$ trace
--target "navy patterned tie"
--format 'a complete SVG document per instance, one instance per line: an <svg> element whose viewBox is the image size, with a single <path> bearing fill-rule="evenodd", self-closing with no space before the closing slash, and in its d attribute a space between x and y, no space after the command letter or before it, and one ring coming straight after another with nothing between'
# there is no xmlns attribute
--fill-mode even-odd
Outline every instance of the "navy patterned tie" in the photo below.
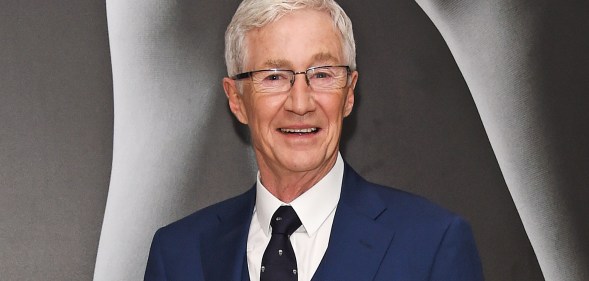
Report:
<svg viewBox="0 0 589 281"><path fill-rule="evenodd" d="M262 258L261 275L260 281L296 281L298 276L296 258L289 238L292 233L301 226L301 222L293 208L290 206L282 206L277 209L273 216L270 224L272 228L272 236Z"/></svg>

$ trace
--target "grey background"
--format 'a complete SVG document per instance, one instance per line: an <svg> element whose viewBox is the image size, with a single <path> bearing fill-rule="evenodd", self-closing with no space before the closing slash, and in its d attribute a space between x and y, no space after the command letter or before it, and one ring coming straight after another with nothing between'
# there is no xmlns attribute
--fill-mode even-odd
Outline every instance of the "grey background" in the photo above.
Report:
<svg viewBox="0 0 589 281"><path fill-rule="evenodd" d="M0 2L0 280L90 280L92 276L111 172L113 115L112 80L104 2L83 0L69 1L8 0Z"/></svg>
<svg viewBox="0 0 589 281"><path fill-rule="evenodd" d="M91 280L96 259L95 280L141 280L149 244L155 229L200 208L246 190L253 183L255 167L246 143L238 135L242 130L229 115L220 83L225 72L222 55L224 30L238 1L106 1L79 1L1 1L0 6L0 234L0 280ZM466 217L472 223L488 280L543 280L542 274L490 143L470 91L445 41L423 10L411 1L340 1L354 22L358 48L360 79L355 110L345 123L343 157L367 179L418 193ZM523 54L535 57L543 70L536 80L547 94L525 100L541 104L549 143L557 143L559 159L557 173L568 181L554 186L565 188L564 203L576 228L561 230L566 234L587 234L587 141L586 56L582 56L588 29L579 7L565 8L543 1L533 13L543 15L534 26L543 40L531 40L535 51ZM444 12L456 10L461 1L450 1L446 7L432 3L433 9ZM528 17L525 8L507 10ZM528 123L538 126L537 118ZM521 151L520 142L513 149Z"/></svg>

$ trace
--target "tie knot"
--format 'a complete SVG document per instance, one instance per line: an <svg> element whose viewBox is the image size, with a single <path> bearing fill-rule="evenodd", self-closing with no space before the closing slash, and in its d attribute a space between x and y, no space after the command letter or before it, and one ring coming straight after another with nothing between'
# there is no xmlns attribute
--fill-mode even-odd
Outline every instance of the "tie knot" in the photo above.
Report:
<svg viewBox="0 0 589 281"><path fill-rule="evenodd" d="M273 216L270 224L272 228L272 234L280 234L291 235L294 231L300 227L302 223L294 210L291 206L281 206L276 211Z"/></svg>

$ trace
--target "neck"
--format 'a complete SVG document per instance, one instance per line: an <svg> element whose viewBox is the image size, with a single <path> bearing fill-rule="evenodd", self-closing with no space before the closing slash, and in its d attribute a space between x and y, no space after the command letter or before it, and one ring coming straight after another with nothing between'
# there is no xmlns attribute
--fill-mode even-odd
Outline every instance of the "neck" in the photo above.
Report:
<svg viewBox="0 0 589 281"><path fill-rule="evenodd" d="M337 159L337 154L326 163L321 165L315 169L307 171L294 172L292 171L285 171L281 169L273 169L261 163L259 164L260 174L260 179L265 188L272 194L281 201L285 203L289 203L313 187L317 183L326 176L333 167Z"/></svg>

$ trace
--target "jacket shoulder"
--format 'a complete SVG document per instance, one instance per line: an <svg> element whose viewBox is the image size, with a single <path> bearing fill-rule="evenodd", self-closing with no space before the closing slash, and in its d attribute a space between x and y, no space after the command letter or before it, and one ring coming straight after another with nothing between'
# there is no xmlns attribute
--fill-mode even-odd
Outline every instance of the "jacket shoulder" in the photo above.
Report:
<svg viewBox="0 0 589 281"><path fill-rule="evenodd" d="M220 218L238 216L243 216L249 210L253 210L253 205L255 201L255 188L253 188L240 195L230 198L198 210L191 214L167 225L158 230L159 234L165 236L170 235L175 236L179 234L189 235L191 236L215 226L219 223Z"/></svg>
<svg viewBox="0 0 589 281"><path fill-rule="evenodd" d="M346 196L347 201L360 205L371 205L370 207L378 210L385 209L384 215L391 215L399 219L406 220L413 220L413 222L422 221L434 221L447 219L450 220L458 215L421 196L396 188L370 182L366 180L352 169L349 165L346 165L344 176L344 185L342 191L342 196Z"/></svg>
<svg viewBox="0 0 589 281"><path fill-rule="evenodd" d="M398 229L425 230L437 229L442 231L455 220L464 220L457 215L435 203L421 196L392 187L385 186L367 181L359 175L349 166L347 166L344 175L344 185L342 191L342 196L346 195L347 201L358 206L363 209L369 208L371 213L378 209L379 216L378 221L384 224Z"/></svg>
<svg viewBox="0 0 589 281"><path fill-rule="evenodd" d="M372 183L368 183L374 191L378 193L388 210L401 214L405 217L415 220L432 220L436 221L443 220L451 220L458 216L454 213L422 196L398 189L393 187L389 187Z"/></svg>

